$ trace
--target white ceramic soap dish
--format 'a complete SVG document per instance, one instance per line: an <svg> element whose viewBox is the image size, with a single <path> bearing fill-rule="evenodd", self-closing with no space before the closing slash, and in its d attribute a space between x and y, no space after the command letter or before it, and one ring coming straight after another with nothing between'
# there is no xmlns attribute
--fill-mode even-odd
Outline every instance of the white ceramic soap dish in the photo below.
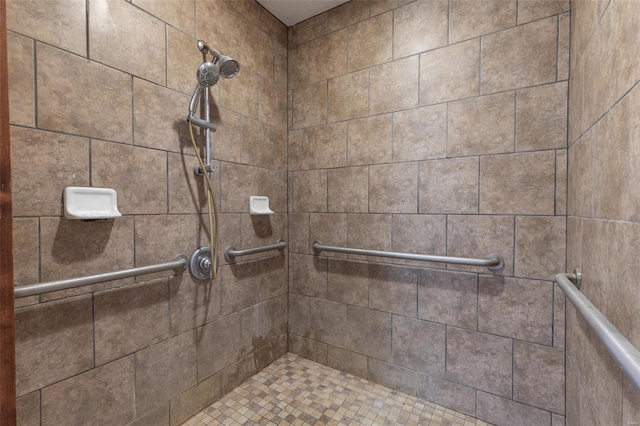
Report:
<svg viewBox="0 0 640 426"><path fill-rule="evenodd" d="M250 196L250 215L266 215L275 213L269 208L269 198L265 196Z"/></svg>
<svg viewBox="0 0 640 426"><path fill-rule="evenodd" d="M88 220L118 218L122 216L117 207L117 195L115 190L110 188L80 187L66 187L64 190L64 216L68 219L79 219Z"/></svg>

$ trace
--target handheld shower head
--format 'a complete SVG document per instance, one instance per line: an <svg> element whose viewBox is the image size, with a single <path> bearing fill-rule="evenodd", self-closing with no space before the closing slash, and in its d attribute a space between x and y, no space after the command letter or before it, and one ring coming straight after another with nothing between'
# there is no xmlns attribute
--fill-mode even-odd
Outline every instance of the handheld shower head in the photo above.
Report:
<svg viewBox="0 0 640 426"><path fill-rule="evenodd" d="M215 63L209 62L205 62L200 65L197 71L197 79L199 86L204 87L210 87L216 84L219 79L220 71Z"/></svg>

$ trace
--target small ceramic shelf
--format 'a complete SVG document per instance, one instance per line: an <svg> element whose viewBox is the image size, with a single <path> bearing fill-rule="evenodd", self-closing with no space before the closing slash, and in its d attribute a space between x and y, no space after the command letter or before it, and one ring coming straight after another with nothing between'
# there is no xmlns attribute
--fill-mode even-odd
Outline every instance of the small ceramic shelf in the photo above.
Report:
<svg viewBox="0 0 640 426"><path fill-rule="evenodd" d="M269 207L269 198L265 196L250 196L250 215L264 215L275 214Z"/></svg>
<svg viewBox="0 0 640 426"><path fill-rule="evenodd" d="M122 216L117 207L117 195L115 190L110 188L80 187L66 187L64 190L64 216L68 219L76 219L89 220L117 218Z"/></svg>

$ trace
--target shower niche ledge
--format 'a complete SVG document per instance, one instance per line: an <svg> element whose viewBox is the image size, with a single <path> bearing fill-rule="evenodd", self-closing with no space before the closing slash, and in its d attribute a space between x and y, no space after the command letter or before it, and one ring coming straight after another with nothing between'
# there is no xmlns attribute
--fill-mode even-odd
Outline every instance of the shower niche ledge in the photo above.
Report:
<svg viewBox="0 0 640 426"><path fill-rule="evenodd" d="M68 219L93 220L118 218L122 216L117 207L117 195L115 190L110 188L84 187L66 187L64 190L64 216Z"/></svg>

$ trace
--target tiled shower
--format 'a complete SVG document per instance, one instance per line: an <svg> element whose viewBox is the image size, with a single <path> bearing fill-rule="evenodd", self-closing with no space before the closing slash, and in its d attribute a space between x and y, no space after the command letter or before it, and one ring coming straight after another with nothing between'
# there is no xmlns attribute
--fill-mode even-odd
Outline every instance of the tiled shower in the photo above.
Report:
<svg viewBox="0 0 640 426"><path fill-rule="evenodd" d="M230 265L221 258L221 275L213 282L195 282L187 275L156 274L16 300L18 425L178 425L288 352L498 425L625 425L640 421L640 396L553 283L553 275L580 267L584 273L583 291L636 346L640 346L637 318L638 238L637 142L639 129L640 2L625 0L354 0L288 29L254 0L7 0L16 286L165 262L209 243L203 180L193 175L195 163L185 120L202 57L195 44L199 38L241 62L241 73L213 87L212 118L219 128L212 138L222 248L259 246L286 239L288 250L245 257ZM69 185L116 188L122 218L109 221L73 221L62 218L61 190ZM313 252L314 240L330 245L439 255L483 257L496 252L506 259L503 270ZM250 195L269 195L274 216L250 216L248 202Z"/></svg>

